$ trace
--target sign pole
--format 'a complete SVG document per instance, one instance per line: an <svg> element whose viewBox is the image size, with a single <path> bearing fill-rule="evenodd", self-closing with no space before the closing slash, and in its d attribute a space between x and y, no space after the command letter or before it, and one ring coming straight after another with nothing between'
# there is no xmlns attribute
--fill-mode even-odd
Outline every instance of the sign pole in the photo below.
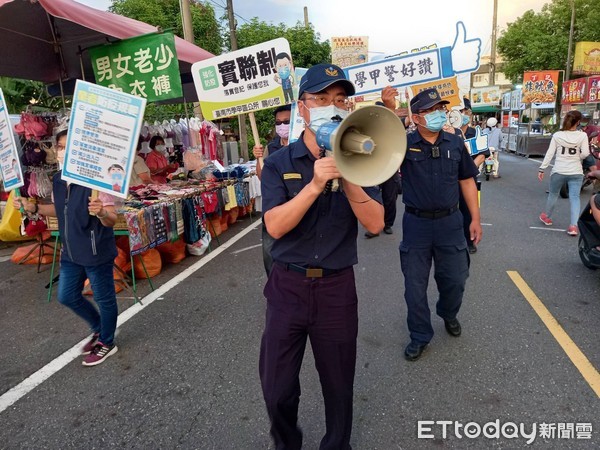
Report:
<svg viewBox="0 0 600 450"><path fill-rule="evenodd" d="M259 133L257 128L255 116L253 112L249 112L248 115L249 118L255 145L260 143ZM258 159L258 163L262 170L263 164L263 157L259 157Z"/></svg>

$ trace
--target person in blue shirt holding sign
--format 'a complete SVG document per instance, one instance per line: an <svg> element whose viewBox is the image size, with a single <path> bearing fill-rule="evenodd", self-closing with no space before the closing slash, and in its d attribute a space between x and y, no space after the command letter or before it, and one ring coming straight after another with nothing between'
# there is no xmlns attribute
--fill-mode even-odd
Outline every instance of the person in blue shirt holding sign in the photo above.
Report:
<svg viewBox="0 0 600 450"><path fill-rule="evenodd" d="M432 262L434 263L434 275L439 293L436 309L437 314L444 320L446 330L454 337L460 336L462 328L457 318L469 272L469 256L462 228L463 218L458 208L459 196L462 191L471 214L470 237L477 244L482 236L477 197L477 190L474 179L477 169L465 149L462 137L442 130L447 121L446 110L447 101L443 100L435 88L420 91L410 102L413 120L418 130L407 135L407 152L401 168L405 209L403 220L403 238L400 244L400 257L405 286L405 298L408 314L407 321L411 339L404 352L405 358L410 361L419 359L433 336L427 290ZM382 100L389 109L394 110L397 90L387 86L382 92Z"/></svg>
<svg viewBox="0 0 600 450"><path fill-rule="evenodd" d="M262 188L264 223L269 233L275 240L271 252L273 263L264 292L267 301L266 322L261 345L259 369L264 398L271 425L271 434L278 449L301 449L302 433L297 423L300 394L299 376L306 344L309 337L320 380L325 404L326 432L321 442L320 449L348 450L352 428L353 393L358 325L357 297L353 267L357 262L358 221L371 233L379 233L384 227L384 212L378 188L363 188L344 180L333 157L322 157L316 138L316 129L338 115L342 118L348 115L348 97L355 93L355 86L347 80L342 69L332 64L318 64L308 69L299 87L299 112L307 127L298 140L267 157L262 173ZM342 190L331 189L328 182L339 178Z"/></svg>
<svg viewBox="0 0 600 450"><path fill-rule="evenodd" d="M91 339L82 347L83 366L96 366L118 351L114 341L118 312L113 273L113 265L117 252L113 229L117 219L117 215L112 196L101 194L96 199L92 198L92 190L86 187L63 181L59 172L53 176L52 204L37 204L20 197L14 199L13 206L19 210L22 206L25 211L56 217L63 246L61 251L58 301L88 323L93 334ZM58 132L56 136L59 167L63 166L67 136L67 129ZM90 281L97 308L82 296L82 291L87 277Z"/></svg>

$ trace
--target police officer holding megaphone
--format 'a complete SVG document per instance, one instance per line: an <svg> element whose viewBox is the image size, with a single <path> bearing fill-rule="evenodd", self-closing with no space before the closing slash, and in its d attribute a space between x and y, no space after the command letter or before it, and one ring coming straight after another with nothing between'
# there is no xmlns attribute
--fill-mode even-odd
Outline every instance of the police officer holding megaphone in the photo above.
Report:
<svg viewBox="0 0 600 450"><path fill-rule="evenodd" d="M299 86L299 113L306 123L305 130L297 140L265 159L262 174L263 219L269 233L275 240L271 252L273 263L264 292L267 302L266 322L261 345L259 369L264 398L271 423L271 432L277 448L301 448L302 434L296 423L300 393L299 375L307 339L310 338L325 401L326 433L323 439L328 448L348 448L352 427L353 386L356 358L356 341L358 325L357 298L353 268L357 261L357 244L358 222L370 232L379 233L384 226L381 196L377 188L361 186L378 184L377 174L369 181L347 160L354 157L341 153L359 151L373 154L355 156L366 160L376 156L377 139L367 135L358 123L345 124L356 112L348 115L348 97L355 94L354 84L347 80L341 68L332 64L320 64L309 68ZM316 137L321 127L332 122L332 117L336 117L338 131L330 130L330 144L335 156L324 156ZM342 189L327 189L328 182L340 178ZM347 138L338 132L340 127L353 128L352 135Z"/></svg>

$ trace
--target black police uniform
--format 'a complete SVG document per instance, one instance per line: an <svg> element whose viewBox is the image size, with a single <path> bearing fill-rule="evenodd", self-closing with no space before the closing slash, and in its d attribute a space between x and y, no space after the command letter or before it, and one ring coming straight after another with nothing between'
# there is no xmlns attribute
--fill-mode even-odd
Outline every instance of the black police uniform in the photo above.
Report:
<svg viewBox="0 0 600 450"><path fill-rule="evenodd" d="M270 155L284 147L284 146L281 142L281 137L278 135L276 135L273 140L268 143L267 146L268 154Z"/></svg>
<svg viewBox="0 0 600 450"><path fill-rule="evenodd" d="M297 426L297 416L300 392L299 374L307 339L309 336L321 383L325 405L327 431L320 448L348 449L352 425L352 408L358 322L357 311L357 297L352 266L357 263L357 242L358 222L344 193L332 192L319 195L296 227L275 241L271 253L274 261L264 292L267 302L266 323L261 345L259 369L265 402L271 422L271 433L278 448L300 448L303 436ZM313 179L315 159L301 138L268 157L262 172L263 213L294 198ZM368 195L381 203L381 198L377 188L363 188Z"/></svg>
<svg viewBox="0 0 600 450"><path fill-rule="evenodd" d="M435 144L428 143L417 130L407 135L407 153L401 168L403 185L403 201L405 208L403 219L403 239L400 245L401 266L405 281L405 296L408 312L407 319L411 340L419 344L428 344L433 336L433 331L427 297L427 289L432 260L435 265L434 273L439 293L436 309L437 314L446 320L455 319L461 304L466 280L468 276L469 258L466 241L462 229L463 218L458 208L460 186L458 181L474 177L477 173L477 169L465 149L463 139L459 136L441 131Z"/></svg>
<svg viewBox="0 0 600 450"><path fill-rule="evenodd" d="M459 209L463 215L463 232L469 248L473 247L475 246L470 239L470 226L472 219L470 212L462 194L460 191ZM476 136L476 129L469 126L464 134L464 138L465 140L477 137ZM481 152L476 155L472 155L471 158L474 160L477 156L482 155L486 158L491 155L489 149ZM477 184L477 175L474 177ZM475 251L475 248L472 250ZM461 132L462 135L462 129Z"/></svg>
<svg viewBox="0 0 600 450"><path fill-rule="evenodd" d="M263 262L267 276L269 275L272 265L273 261L271 255L271 249L273 245L274 239L267 233L266 227L263 222L262 231L262 242L263 258ZM268 156L272 154L284 147L284 146L281 142L281 137L277 134L272 141L267 144Z"/></svg>

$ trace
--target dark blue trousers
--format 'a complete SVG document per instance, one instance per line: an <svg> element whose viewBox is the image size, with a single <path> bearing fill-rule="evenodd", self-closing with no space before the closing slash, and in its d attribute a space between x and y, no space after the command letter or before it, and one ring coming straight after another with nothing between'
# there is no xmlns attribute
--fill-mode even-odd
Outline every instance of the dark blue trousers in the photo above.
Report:
<svg viewBox="0 0 600 450"><path fill-rule="evenodd" d="M307 278L303 274L287 270L282 264L274 263L263 293L267 300L266 323L261 345L259 369L264 398L271 423L271 434L278 450L300 449L302 445L302 433L297 423L300 392L299 376L307 340L309 337L321 385L325 405L326 433L321 442L320 449L349 450L352 425L353 386L356 360L356 341L358 328L357 299L353 269L349 268L337 274L322 278Z"/></svg>
<svg viewBox="0 0 600 450"><path fill-rule="evenodd" d="M469 274L469 256L463 230L463 217L459 211L440 219L425 219L406 212L403 217L403 239L400 245L400 260L405 282L405 298L408 313L407 320L411 340L421 344L429 343L434 334L431 322L431 315L428 302L427 291L432 263L434 267L434 278L438 287L439 296L436 306L436 314L447 320L456 318L461 305L466 281Z"/></svg>

